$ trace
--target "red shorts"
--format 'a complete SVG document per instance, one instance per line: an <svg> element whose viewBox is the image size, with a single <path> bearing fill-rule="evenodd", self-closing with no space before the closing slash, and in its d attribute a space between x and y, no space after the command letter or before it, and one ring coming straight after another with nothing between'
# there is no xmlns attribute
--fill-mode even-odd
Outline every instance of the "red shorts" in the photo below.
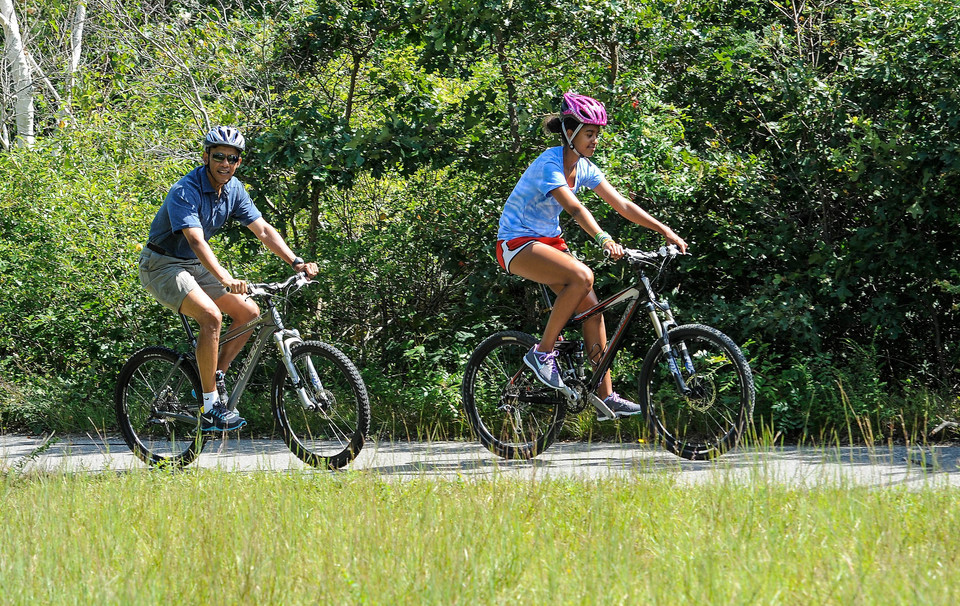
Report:
<svg viewBox="0 0 960 606"><path fill-rule="evenodd" d="M522 237L509 240L498 240L496 252L498 261L501 267L510 274L509 266L514 256L526 247L534 242L539 242L545 244L563 252L568 252L568 248L566 243L563 238L559 237Z"/></svg>

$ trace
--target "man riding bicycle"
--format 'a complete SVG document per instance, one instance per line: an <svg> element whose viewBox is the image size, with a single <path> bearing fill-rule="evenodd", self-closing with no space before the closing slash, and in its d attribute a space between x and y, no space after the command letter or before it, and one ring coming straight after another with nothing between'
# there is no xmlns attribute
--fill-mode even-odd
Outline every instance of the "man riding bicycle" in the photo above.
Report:
<svg viewBox="0 0 960 606"><path fill-rule="evenodd" d="M235 218L245 226L269 249L298 272L305 272L311 279L319 272L316 263L307 263L290 249L276 229L265 221L241 183L234 175L242 160L246 140L237 128L218 126L208 132L203 141L202 164L183 177L172 187L152 223L147 243L139 258L139 276L144 287L165 307L194 319L199 324L196 357L203 393L200 420L202 430L232 431L243 427L246 422L238 413L226 407L228 395L224 379L225 371L249 338L250 333L229 341L219 352L219 343L223 314L230 316L234 324L241 326L259 316L259 308L247 295L247 281L234 278L220 263L208 243L230 218Z"/></svg>

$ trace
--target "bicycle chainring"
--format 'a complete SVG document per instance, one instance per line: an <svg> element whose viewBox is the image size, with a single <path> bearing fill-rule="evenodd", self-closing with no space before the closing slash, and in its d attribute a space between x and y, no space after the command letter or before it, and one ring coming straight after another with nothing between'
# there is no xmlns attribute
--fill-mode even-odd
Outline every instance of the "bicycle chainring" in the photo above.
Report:
<svg viewBox="0 0 960 606"><path fill-rule="evenodd" d="M588 403L588 399L586 391L582 383L579 380L566 382L567 386L575 390L579 396L575 402L571 402L568 398L566 401L566 412L570 414L578 414L585 410Z"/></svg>

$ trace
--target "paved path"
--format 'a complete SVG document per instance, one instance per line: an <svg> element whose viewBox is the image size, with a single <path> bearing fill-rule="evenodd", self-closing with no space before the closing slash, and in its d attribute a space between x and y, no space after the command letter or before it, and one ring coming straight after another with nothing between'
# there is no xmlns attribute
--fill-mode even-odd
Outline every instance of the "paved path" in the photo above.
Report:
<svg viewBox="0 0 960 606"><path fill-rule="evenodd" d="M683 482L696 483L720 479L747 481L763 479L806 486L828 483L839 483L878 486L960 486L960 446L935 446L930 448L882 447L791 447L738 449L713 462L693 462L680 459L656 447L642 444L588 443L556 443L534 461L508 461L497 458L478 444L467 442L369 442L348 469L401 479L425 478L554 477L595 478L617 476L667 475ZM97 438L72 436L60 439L38 454L34 452L44 443L41 438L16 435L0 435L0 469L94 472L147 468L131 454L120 437ZM217 468L233 471L273 470L278 471L300 470L319 474L296 460L281 441L243 438L211 441L192 467Z"/></svg>

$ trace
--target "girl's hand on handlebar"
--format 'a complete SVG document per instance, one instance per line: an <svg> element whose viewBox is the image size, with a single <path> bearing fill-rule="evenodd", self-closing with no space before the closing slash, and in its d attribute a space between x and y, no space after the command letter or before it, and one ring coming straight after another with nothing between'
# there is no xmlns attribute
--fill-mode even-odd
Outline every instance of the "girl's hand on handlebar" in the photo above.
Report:
<svg viewBox="0 0 960 606"><path fill-rule="evenodd" d="M319 271L317 263L312 262L302 263L292 268L296 271L305 273L307 277L311 279L317 275Z"/></svg>
<svg viewBox="0 0 960 606"><path fill-rule="evenodd" d="M667 231L664 235L669 244L676 245L679 249L681 253L686 254L688 246L686 242L674 232L667 227Z"/></svg>
<svg viewBox="0 0 960 606"><path fill-rule="evenodd" d="M624 248L618 243L612 240L609 240L604 243L603 250L605 255L614 260L618 260L624 256Z"/></svg>

